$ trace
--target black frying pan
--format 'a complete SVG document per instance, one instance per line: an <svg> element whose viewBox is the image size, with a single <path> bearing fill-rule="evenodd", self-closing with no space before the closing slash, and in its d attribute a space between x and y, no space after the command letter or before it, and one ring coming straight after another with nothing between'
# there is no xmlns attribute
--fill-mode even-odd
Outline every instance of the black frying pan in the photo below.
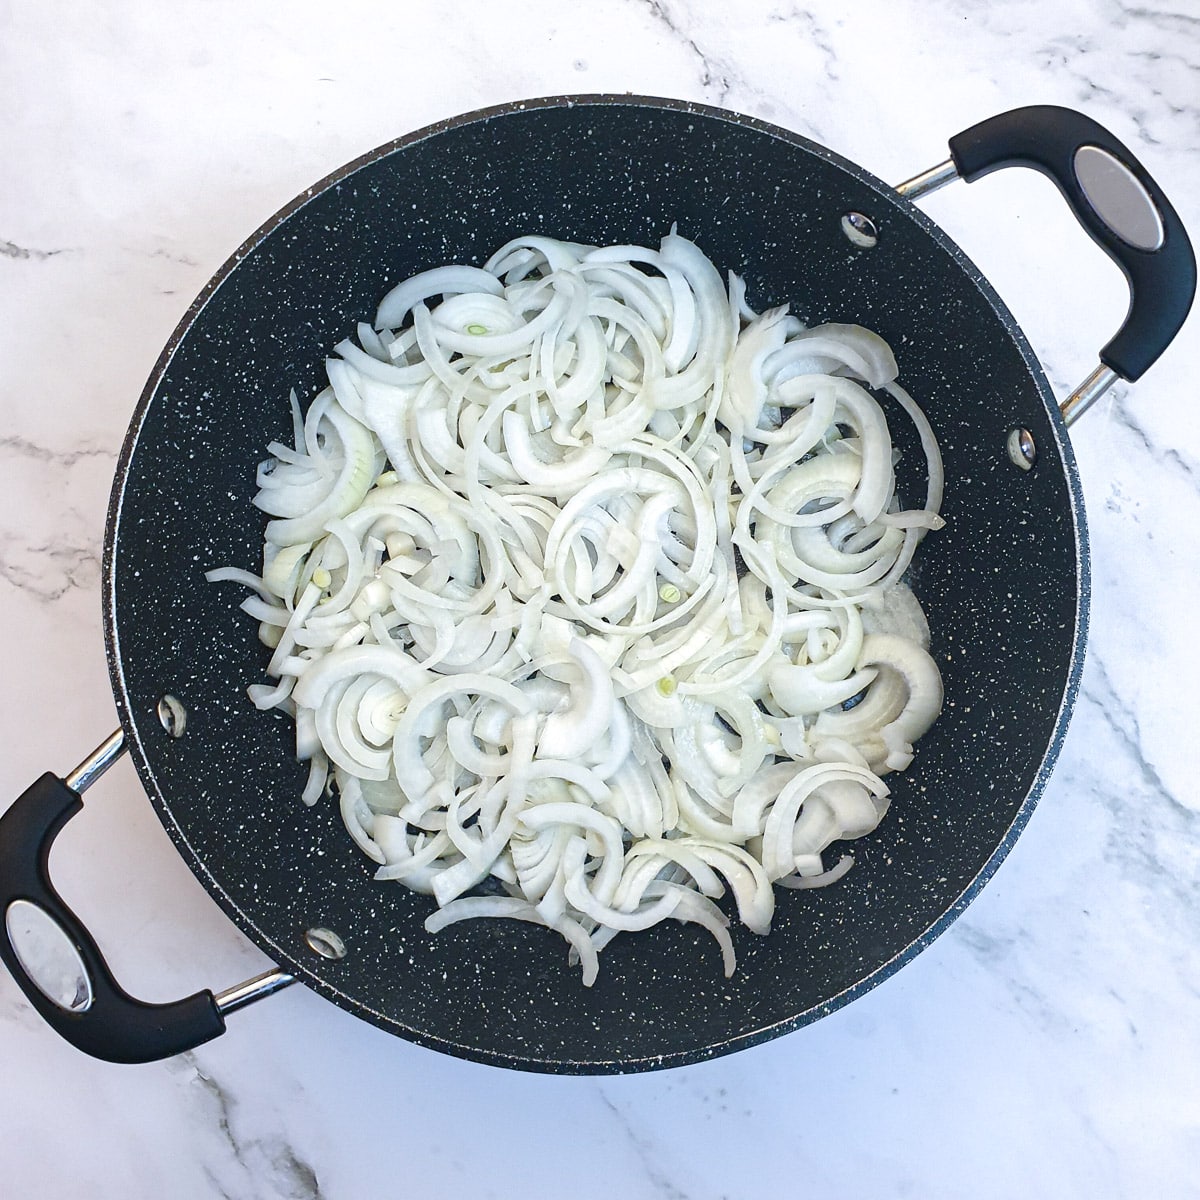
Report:
<svg viewBox="0 0 1200 1200"><path fill-rule="evenodd" d="M1195 288L1195 258L1171 205L1126 148L1085 116L1058 108L1026 108L985 122L951 141L952 162L895 190L822 147L754 119L675 101L595 96L532 101L468 115L396 141L338 171L271 219L217 273L174 332L139 401L117 470L105 544L104 614L110 669L123 729L65 781L46 774L0 820L0 897L7 919L0 955L37 1010L76 1047L114 1061L142 1061L183 1051L223 1032L225 1013L296 978L394 1034L470 1059L528 1069L577 1073L646 1070L729 1052L817 1019L879 983L944 930L990 877L1025 824L1060 747L1081 669L1089 587L1084 512L1064 420L1023 334L984 278L910 199L957 174L969 181L1002 165L1029 165L1052 175L1084 227L1119 263L1131 282L1131 313L1070 408L1079 411L1116 376L1135 380L1163 350L1185 318ZM225 563L256 568L263 539L250 499L264 445L288 432L287 390L313 395L325 355L396 281L441 262L477 262L520 231L595 243L655 242L675 223L722 267L743 273L755 308L787 302L806 322L859 321L895 347L903 381L924 405L942 445L947 471L946 530L927 540L913 574L945 681L948 706L905 775L892 777L894 805L878 831L855 844L856 868L836 887L782 894L770 938L735 931L739 971L727 981L707 933L674 924L618 939L605 953L596 987L584 989L556 934L514 922L470 922L431 937L421 927L434 902L398 886L377 884L331 803L304 809L289 720L258 713L244 696L266 659L231 587L206 584L202 570ZM50 845L88 785L124 747L130 750L148 795L183 856L229 917L282 968L242 988L159 1006L139 1004L117 986L89 934L53 891L46 868ZM39 923L48 937L63 929L84 970L48 983L32 937Z"/></svg>

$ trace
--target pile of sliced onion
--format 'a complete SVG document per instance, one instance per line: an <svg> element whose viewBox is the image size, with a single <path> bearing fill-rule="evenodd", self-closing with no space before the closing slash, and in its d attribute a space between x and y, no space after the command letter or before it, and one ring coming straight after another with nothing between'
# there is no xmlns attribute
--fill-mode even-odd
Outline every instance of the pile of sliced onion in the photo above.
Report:
<svg viewBox="0 0 1200 1200"><path fill-rule="evenodd" d="M327 362L328 385L302 415L293 395L295 445L271 444L254 503L268 515L261 576L220 568L207 577L247 583L256 593L242 603L272 653L265 681L248 688L253 703L294 717L297 756L310 764L305 802L336 794L348 833L387 879L436 898L430 932L467 918L508 917L557 930L592 984L600 951L617 932L642 930L669 918L707 928L720 944L727 975L736 965L725 912L716 902L728 891L749 930L769 932L776 885L803 888L834 882L853 864L848 854L826 867L826 848L872 831L888 808L887 772L905 769L943 701L921 608L901 581L924 532L938 527L943 469L929 422L896 382L897 363L885 341L858 325L805 326L783 308L753 313L737 276L727 283L697 246L672 232L658 248L584 246L530 235L507 243L482 267L444 266L403 281ZM879 390L916 424L927 461L928 492L921 507L902 509L896 495L892 441Z"/></svg>

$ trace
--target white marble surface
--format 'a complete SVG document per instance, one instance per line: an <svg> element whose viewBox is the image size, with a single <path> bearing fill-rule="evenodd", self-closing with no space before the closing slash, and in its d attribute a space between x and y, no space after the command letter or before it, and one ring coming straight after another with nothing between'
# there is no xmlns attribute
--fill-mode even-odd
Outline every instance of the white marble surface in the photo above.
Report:
<svg viewBox="0 0 1200 1200"><path fill-rule="evenodd" d="M1080 703L1059 767L1029 828L992 884L955 927L893 980L816 1026L724 1060L656 1075L598 1080L526 1076L456 1061L390 1038L299 988L233 1019L227 1037L175 1062L123 1069L86 1060L43 1028L7 975L0 976L0 1144L6 1197L548 1197L710 1200L758 1197L1194 1197L1200 1152L1200 798L1196 791L1199 652L1188 597L1200 574L1200 434L1196 390L1199 318L1137 388L1119 387L1074 432L1092 529L1095 583L1091 644ZM100 627L99 560L110 476L130 411L162 343L191 299L234 245L293 194L359 152L440 117L513 98L570 91L630 90L704 100L789 125L896 181L943 158L946 136L997 110L1036 101L1083 107L1140 153L1200 235L1200 20L1193 2L832 0L625 0L291 5L110 3L96 8L49 0L0 12L0 590L1 796L13 796L48 767L65 772L115 725ZM53 866L67 898L87 915L128 987L154 1000L233 982L264 965L177 858L126 762L105 780L61 838ZM1083 376L1124 310L1124 282L1066 215L1049 183L1025 172L939 193L927 204L1008 299L1061 393Z"/></svg>

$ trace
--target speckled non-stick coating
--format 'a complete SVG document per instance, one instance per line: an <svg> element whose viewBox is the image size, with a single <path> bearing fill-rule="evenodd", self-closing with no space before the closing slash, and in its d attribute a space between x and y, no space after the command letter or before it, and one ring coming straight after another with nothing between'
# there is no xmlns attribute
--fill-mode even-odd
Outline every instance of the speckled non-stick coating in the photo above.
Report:
<svg viewBox="0 0 1200 1200"><path fill-rule="evenodd" d="M922 214L868 174L819 146L753 119L681 103L618 96L528 102L453 120L380 149L320 184L257 232L221 271L185 317L150 379L130 429L114 489L106 558L106 626L113 685L139 773L164 824L197 875L238 925L272 957L338 1004L396 1034L467 1058L536 1070L592 1073L649 1069L725 1053L811 1022L879 982L941 932L996 868L1027 818L1061 740L1080 669L1087 590L1083 514L1073 458L1045 379L1012 317L970 263ZM479 262L511 236L529 232L591 243L656 242L675 223L722 267L743 273L755 307L788 303L806 322L860 321L892 342L904 381L924 405L942 444L948 476L945 530L927 539L914 574L946 685L947 707L907 774L890 777L895 801L880 830L854 845L857 865L844 881L824 891L782 893L769 939L734 928L739 971L727 981L709 934L673 923L617 940L604 952L598 984L585 990L557 935L516 922L465 923L432 937L421 928L433 901L372 878L373 865L349 841L333 803L304 808L288 719L256 712L244 694L268 659L234 585L207 585L201 572L216 565L258 566L264 519L249 503L266 443L289 434L288 388L309 399L322 380L323 357L397 280L444 262ZM1004 454L1006 432L1016 424L1032 430L1041 455L1032 473L1017 471ZM846 210L867 212L882 230L875 250L854 249L839 229ZM170 739L154 714L158 698L169 691L188 706L187 735ZM333 928L349 947L343 961L320 960L303 943L306 928ZM905 432L901 485L916 492L916 442Z"/></svg>

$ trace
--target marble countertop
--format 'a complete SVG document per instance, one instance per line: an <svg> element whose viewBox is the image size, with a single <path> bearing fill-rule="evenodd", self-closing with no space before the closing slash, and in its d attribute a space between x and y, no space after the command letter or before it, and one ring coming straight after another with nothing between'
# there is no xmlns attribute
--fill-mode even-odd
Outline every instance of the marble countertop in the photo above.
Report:
<svg viewBox="0 0 1200 1200"><path fill-rule="evenodd" d="M1029 827L994 880L952 929L890 981L817 1025L727 1059L656 1074L601 1079L540 1077L469 1064L392 1039L299 986L236 1017L227 1036L173 1062L118 1068L84 1058L44 1028L7 975L0 972L0 1141L9 1198L536 1197L731 1200L767 1195L946 1198L1195 1196L1200 1146L1200 800L1195 789L1200 641L1179 603L1200 574L1200 428L1195 383L1200 317L1141 383L1116 387L1073 431L1091 526L1095 581L1090 646L1078 708L1057 769ZM944 159L946 138L991 113L1035 101L1079 107L1112 128L1154 171L1195 235L1200 234L1200 21L1186 0L1144 6L1112 0L986 2L621 0L317 5L145 5L123 0L84 13L64 0L8 7L0 22L0 149L0 613L2 795L14 796L46 768L65 773L116 725L104 657L99 582L104 516L117 450L143 381L180 314L229 252L277 207L336 166L397 135L468 109L538 94L628 90L697 100L756 115L812 137L895 182ZM106 778L59 840L53 870L65 897L85 915L126 987L152 1001L230 984L268 965L212 903L177 855L125 761ZM944 190L924 205L987 274L1021 321L1060 396L1085 376L1125 310L1124 280L1068 217L1050 183L1026 171Z"/></svg>

